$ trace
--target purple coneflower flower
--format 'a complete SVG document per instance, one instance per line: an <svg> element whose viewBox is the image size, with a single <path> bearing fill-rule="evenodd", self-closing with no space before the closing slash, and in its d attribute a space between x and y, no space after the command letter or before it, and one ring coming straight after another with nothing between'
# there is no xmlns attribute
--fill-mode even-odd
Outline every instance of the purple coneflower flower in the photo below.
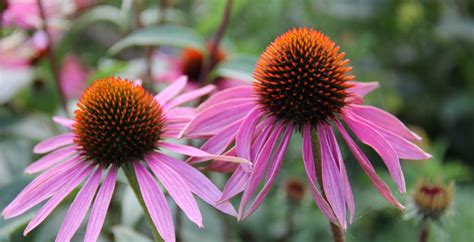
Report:
<svg viewBox="0 0 474 242"><path fill-rule="evenodd" d="M413 160L426 159L431 156L411 142L422 140L394 116L380 109L363 104L362 97L377 87L378 83L361 83L353 81L355 76L348 74L352 68L347 66L349 60L344 58L346 53L340 53L337 45L321 32L306 28L292 29L276 39L265 51L257 62L253 85L231 88L215 94L199 107L199 113L185 128L180 135L191 137L211 137L201 148L211 153L218 154L227 152L252 161L254 166L252 171L244 164L238 166L225 186L221 201L225 201L243 191L237 218L241 220L252 214L263 201L270 189L279 171L292 135L296 130L302 134L303 143L302 152L306 173L314 200L326 217L333 223L346 228L346 208L350 213L351 222L354 215L354 201L345 166L333 129L337 129L353 154L380 193L393 205L399 208L404 208L393 195L390 189L377 175L372 165L348 132L347 126L359 140L373 148L382 158L399 191L405 193L405 182L399 159L409 159ZM251 204L247 206L266 172L266 176L263 185ZM314 154L319 154L322 161L315 165ZM319 150L314 150L313 143L318 143ZM225 149L231 144L235 144L229 151ZM235 168L226 165L223 170Z"/></svg>
<svg viewBox="0 0 474 242"><path fill-rule="evenodd" d="M212 155L204 151L185 145L167 142L164 138L175 138L182 128L194 115L194 108L177 106L213 91L214 86L209 86L179 95L185 86L188 79L181 78L154 97L137 84L118 78L108 78L97 81L83 93L73 120L55 117L55 121L71 129L71 131L42 141L34 147L34 152L39 154L50 153L25 168L28 174L45 171L30 183L3 211L3 217L8 218L18 216L43 201L47 201L29 223L24 232L25 235L40 224L62 200L84 181L85 183L70 206L56 239L58 241L69 241L77 230L92 203L91 212L86 230L85 241L94 241L98 238L115 187L117 172L120 167L134 171L140 191L149 214L160 235L167 241L175 241L175 236L171 213L163 193L156 183L157 178L169 194L192 222L202 227L202 216L192 193L225 213L235 215L235 211L230 203L214 204L221 197L221 193L215 185L195 168L185 162L162 153L163 149L179 154L207 159L222 159L233 162L247 162L241 158ZM105 178L100 186L103 174Z"/></svg>

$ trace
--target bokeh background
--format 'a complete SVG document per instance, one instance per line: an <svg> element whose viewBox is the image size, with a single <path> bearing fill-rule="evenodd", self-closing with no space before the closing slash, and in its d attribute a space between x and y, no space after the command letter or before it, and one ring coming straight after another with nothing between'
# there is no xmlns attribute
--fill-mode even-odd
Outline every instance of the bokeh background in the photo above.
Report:
<svg viewBox="0 0 474 242"><path fill-rule="evenodd" d="M434 225L430 241L474 241L474 141L474 1L466 0L235 0L229 24L221 47L228 57L212 70L212 74L249 80L257 57L275 37L293 27L306 26L321 30L336 42L346 52L358 81L379 81L382 87L367 97L367 102L393 113L424 137L423 148L433 154L433 159L425 161L402 161L407 180L408 194L396 194L404 204L408 204L416 181L422 178L456 182L456 191L453 206L440 222ZM68 91L69 107L73 109L80 92L95 79L111 75L118 75L130 79L147 78L144 59L151 53L140 41L157 44L152 55L159 52L178 57L184 46L204 43L212 38L222 18L225 0L168 0L164 2L147 0L99 1L52 1L61 3L61 12L54 23L54 51L62 72L63 88ZM60 127L50 120L53 115L63 115L46 51L42 49L26 56L27 68L8 63L14 53L21 53L38 31L38 26L25 26L9 23L3 18L0 45L0 210L5 207L33 176L23 174L25 166L40 157L32 153L32 148L36 143L61 131ZM199 204L204 216L205 229L200 230L183 217L179 229L185 241L330 241L328 224L313 202L307 188L303 186L302 197L289 202L287 182L305 183L299 140L294 139L275 186L264 204L252 217L241 223L218 213L203 203ZM347 241L417 241L419 225L383 200L352 156L344 149L344 155L355 197L357 211L355 220L347 232ZM151 235L133 194L123 181L114 197L101 237L102 241L147 241ZM40 226L27 237L22 237L22 230L33 213L6 221L0 218L0 241L53 241L71 198L68 199ZM375 153L365 148L380 175L393 187L383 163ZM160 26L159 20L170 25L167 30L152 34L139 30L152 26ZM208 173L217 183L224 184L227 174ZM5 14L15 1L2 0L1 11ZM166 63L155 60L152 71L167 69ZM78 242L83 238L83 228L75 236ZM165 85L156 79L155 85L159 88ZM288 226L292 227L291 236L287 235ZM293 222L289 225L289 215Z"/></svg>

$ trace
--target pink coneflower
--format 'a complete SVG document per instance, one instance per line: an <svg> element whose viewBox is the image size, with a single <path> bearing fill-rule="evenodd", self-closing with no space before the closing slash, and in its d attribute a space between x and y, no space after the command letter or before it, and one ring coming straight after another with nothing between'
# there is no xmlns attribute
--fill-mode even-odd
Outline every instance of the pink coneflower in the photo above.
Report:
<svg viewBox="0 0 474 242"><path fill-rule="evenodd" d="M74 120L55 118L57 122L71 129L71 131L43 141L35 146L34 152L39 154L50 153L26 168L26 173L44 172L30 183L4 210L2 214L6 218L18 216L43 201L48 200L32 219L24 231L25 235L40 224L62 200L84 181L84 185L72 202L57 236L56 241L69 241L77 230L92 203L91 211L84 241L95 241L99 235L115 187L117 171L121 167L127 172L134 172L140 192L149 214L160 235L167 241L175 241L175 236L171 213L163 193L156 183L157 179L191 221L202 227L202 217L192 193L225 213L233 215L235 211L230 203L215 204L222 194L214 184L196 169L185 162L162 153L163 149L179 154L207 159L222 159L234 162L247 162L239 157L216 156L190 146L168 142L164 138L173 138L192 117L194 112L192 108L177 106L213 91L214 86L207 86L194 91L178 95L186 85L186 78L181 78L154 97L137 84L118 78L108 78L97 81L82 94ZM101 176L106 175L100 187Z"/></svg>
<svg viewBox="0 0 474 242"><path fill-rule="evenodd" d="M198 115L185 127L181 134L190 137L211 137L201 148L211 153L219 154L225 152L227 147L234 142L234 146L227 152L252 161L254 166L252 171L243 164L238 166L224 188L222 201L225 201L243 191L238 214L240 220L252 214L264 200L272 185L280 168L292 135L296 131L302 134L303 143L302 152L306 173L314 200L326 217L333 223L346 228L346 208L350 213L351 222L354 215L354 201L344 162L333 131L334 127L338 130L359 163L381 194L393 205L399 208L404 208L392 194L391 190L377 175L373 167L347 130L346 125L359 140L373 148L383 159L400 192L405 192L405 182L399 159L426 159L431 156L412 143L421 139L392 115L375 107L364 105L362 101L363 96L377 87L377 83L361 83L353 81L354 76L348 74L352 68L347 66L349 60L344 58L345 53L340 53L337 45L321 32L306 28L292 29L276 39L265 51L257 62L253 85L231 88L217 93L200 106ZM247 209L249 202L267 171L263 186ZM314 154L320 154L320 162L315 163ZM314 150L314 143L320 149Z"/></svg>
<svg viewBox="0 0 474 242"><path fill-rule="evenodd" d="M163 72L158 72L155 78L159 81L169 81L176 80L177 77L184 75L188 76L189 79L188 88L193 89L200 87L202 84L198 82L203 68L205 55L201 50L190 47L187 48L183 49L179 57L174 56L161 53L157 55L157 60L166 64L167 68L165 68ZM218 90L222 90L228 88L246 84L246 82L239 80L219 77L215 77L212 83L215 84ZM227 58L227 54L223 49L218 49L214 57L214 61L211 66L211 69L215 67ZM210 51L211 47L209 43L206 50Z"/></svg>

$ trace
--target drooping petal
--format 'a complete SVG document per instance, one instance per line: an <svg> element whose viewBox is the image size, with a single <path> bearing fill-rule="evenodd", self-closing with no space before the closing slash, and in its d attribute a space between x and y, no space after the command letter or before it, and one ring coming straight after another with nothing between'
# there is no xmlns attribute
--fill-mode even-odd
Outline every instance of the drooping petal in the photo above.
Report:
<svg viewBox="0 0 474 242"><path fill-rule="evenodd" d="M207 85L207 86L191 91L184 93L169 101L164 107L165 110L169 110L175 107L180 105L198 98L206 95L213 91L216 87L213 85Z"/></svg>
<svg viewBox="0 0 474 242"><path fill-rule="evenodd" d="M345 229L346 227L346 203L343 188L343 181L337 164L333 153L328 143L328 136L326 132L326 128L322 128L327 124L318 125L318 132L320 141L321 157L321 161L322 185L325 195L335 214L339 224Z"/></svg>
<svg viewBox="0 0 474 242"><path fill-rule="evenodd" d="M254 107L247 115L242 122L238 131L236 135L235 144L237 156L250 160L251 158L251 147L255 130L258 122L261 117L261 111L259 107Z"/></svg>
<svg viewBox="0 0 474 242"><path fill-rule="evenodd" d="M362 151L353 140L340 122L336 120L336 124L338 129L352 153L353 153L356 159L369 177L376 188L386 200L394 206L400 209L404 209L404 207L393 195L391 190L379 176L377 175L375 170L372 165L368 159Z"/></svg>
<svg viewBox="0 0 474 242"><path fill-rule="evenodd" d="M264 185L260 192L259 192L247 211L246 211L241 219L244 219L254 213L255 211L261 204L269 193L270 189L274 182L279 171L281 167L282 162L286 154L289 142L293 131L293 126L289 125L286 130L284 134L283 138L277 150L275 155L273 156L273 160L270 164L269 168Z"/></svg>
<svg viewBox="0 0 474 242"><path fill-rule="evenodd" d="M75 121L71 119L63 117L58 116L54 116L53 119L53 121L67 128L72 128L72 124L73 125Z"/></svg>
<svg viewBox="0 0 474 242"><path fill-rule="evenodd" d="M156 153L152 155L161 162L165 163L177 173L181 175L185 179L190 190L199 197L211 205L215 207L219 210L229 215L236 216L236 212L231 203L226 202L219 204L215 203L221 198L222 194L218 188L203 174L198 170L190 165L184 162L165 155L160 153Z"/></svg>
<svg viewBox="0 0 474 242"><path fill-rule="evenodd" d="M231 100L229 101L214 105L196 115L196 116L183 130L180 136L185 135L189 137L208 136L213 135L226 128L230 124L242 119L255 105L255 104L251 102L234 105L228 105L235 100Z"/></svg>
<svg viewBox="0 0 474 242"><path fill-rule="evenodd" d="M257 157L246 188L244 191L240 204L238 214L238 218L242 218L244 214L244 211L252 195L255 191L258 185L262 179L268 164L269 159L275 147L275 145L285 125L279 124L271 134L263 147L261 153Z"/></svg>
<svg viewBox="0 0 474 242"><path fill-rule="evenodd" d="M168 205L165 197L163 193L157 185L153 178L143 165L137 162L134 162L134 167L137 179L140 189L144 201L151 218L159 233L166 242L173 242L176 240L175 237L173 221L170 209Z"/></svg>
<svg viewBox="0 0 474 242"><path fill-rule="evenodd" d="M372 106L359 105L354 104L349 106L348 110L365 119L372 124L381 128L382 129L390 131L403 137L411 141L420 141L422 138L412 131L407 128L401 121L391 114L385 111Z"/></svg>
<svg viewBox="0 0 474 242"><path fill-rule="evenodd" d="M164 105L170 100L181 92L185 88L188 79L187 76L181 76L175 81L170 85L159 93L159 94L155 96L155 99L162 105Z"/></svg>
<svg viewBox="0 0 474 242"><path fill-rule="evenodd" d="M251 164L250 161L246 160L242 158L229 156L220 155L216 155L210 154L197 148L190 146L179 144L165 142L161 142L159 147L181 154L194 157L200 157L210 159L214 159L224 161L239 163L244 163Z"/></svg>
<svg viewBox="0 0 474 242"><path fill-rule="evenodd" d="M223 203L221 202L227 201L241 192L246 188L250 175L250 173L244 171L243 167L238 167L226 183L224 187L222 196L219 200L218 203Z"/></svg>
<svg viewBox="0 0 474 242"><path fill-rule="evenodd" d="M214 105L227 101L234 99L248 98L252 98L253 92L253 87L249 85L244 85L246 86L241 86L237 87L229 88L216 93L209 98L198 107L198 111L202 111Z"/></svg>
<svg viewBox="0 0 474 242"><path fill-rule="evenodd" d="M49 154L48 154L26 167L25 172L29 174L35 173L46 169L71 156L76 153L77 153L76 148L75 146L67 146L69 147L62 148L55 151Z"/></svg>
<svg viewBox="0 0 474 242"><path fill-rule="evenodd" d="M353 116L347 114L342 116L344 120L348 125L351 129L362 142L372 147L382 158L387 167L392 178L396 184L400 192L406 192L405 183L405 179L401 167L399 159L394 149L378 131L370 126L358 120Z"/></svg>
<svg viewBox="0 0 474 242"><path fill-rule="evenodd" d="M158 179L166 189L175 202L183 211L189 219L195 223L199 227L203 227L201 214L196 202L184 178L178 173L170 167L167 163L154 160L153 156L146 156L145 159L148 165Z"/></svg>
<svg viewBox="0 0 474 242"><path fill-rule="evenodd" d="M116 181L117 171L116 167L112 165L101 187L98 192L94 202L88 222L85 236L84 241L89 242L95 242L99 236L102 227L104 223L106 214L114 192Z"/></svg>
<svg viewBox="0 0 474 242"><path fill-rule="evenodd" d="M328 137L328 143L336 160L339 167L342 180L343 184L343 190L348 208L350 213L350 223L352 223L355 213L355 204L353 194L345 166L336 138L332 129L330 126L326 126L326 134Z"/></svg>
<svg viewBox="0 0 474 242"><path fill-rule="evenodd" d="M72 171L71 177L54 195L51 199L46 202L29 223L24 231L24 235L28 234L31 230L38 226L59 204L68 195L92 172L93 166L88 166L83 169L76 172Z"/></svg>
<svg viewBox="0 0 474 242"><path fill-rule="evenodd" d="M39 154L46 153L56 149L73 143L73 134L71 133L65 133L47 139L39 143L34 147L33 152Z"/></svg>
<svg viewBox="0 0 474 242"><path fill-rule="evenodd" d="M376 89L380 86L378 82L363 82L349 81L348 84L353 85L352 87L348 88L347 92L353 93L361 97L363 97L369 93Z"/></svg>
<svg viewBox="0 0 474 242"><path fill-rule="evenodd" d="M72 203L67 212L64 220L60 228L55 241L70 241L74 235L81 224L90 206L98 188L101 179L102 171L102 167L99 166L95 172L79 192Z"/></svg>
<svg viewBox="0 0 474 242"><path fill-rule="evenodd" d="M309 180L312 195L313 199L320 209L321 211L332 223L337 224L338 222L331 207L323 197L317 185L318 179L317 181L317 176L315 168L315 164L312 147L311 129L311 125L305 125L303 132L303 145L302 149L304 165L308 180Z"/></svg>

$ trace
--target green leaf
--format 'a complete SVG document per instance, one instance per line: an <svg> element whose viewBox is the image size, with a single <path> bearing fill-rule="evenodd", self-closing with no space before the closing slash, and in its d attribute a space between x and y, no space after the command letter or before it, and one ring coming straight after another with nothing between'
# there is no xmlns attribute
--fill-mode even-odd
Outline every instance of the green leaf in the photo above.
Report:
<svg viewBox="0 0 474 242"><path fill-rule="evenodd" d="M112 232L114 236L116 242L132 242L130 241L137 242L151 242L152 240L128 227L122 226L116 226L112 228Z"/></svg>
<svg viewBox="0 0 474 242"><path fill-rule="evenodd" d="M149 46L166 45L180 47L191 47L199 49L204 51L204 39L195 32L192 29L180 26L172 25L163 25L158 27L149 27L132 32L132 33L116 43L109 51L110 54L115 54L124 49L133 46Z"/></svg>
<svg viewBox="0 0 474 242"><path fill-rule="evenodd" d="M91 9L80 16L75 22L74 28L79 29L90 25L97 22L109 22L114 24L122 30L126 29L128 24L128 18L121 9L114 6L106 5L101 5Z"/></svg>
<svg viewBox="0 0 474 242"><path fill-rule="evenodd" d="M257 57L252 55L235 55L237 56L232 56L217 66L213 74L222 77L233 78L250 82L253 80L252 75L257 61Z"/></svg>

